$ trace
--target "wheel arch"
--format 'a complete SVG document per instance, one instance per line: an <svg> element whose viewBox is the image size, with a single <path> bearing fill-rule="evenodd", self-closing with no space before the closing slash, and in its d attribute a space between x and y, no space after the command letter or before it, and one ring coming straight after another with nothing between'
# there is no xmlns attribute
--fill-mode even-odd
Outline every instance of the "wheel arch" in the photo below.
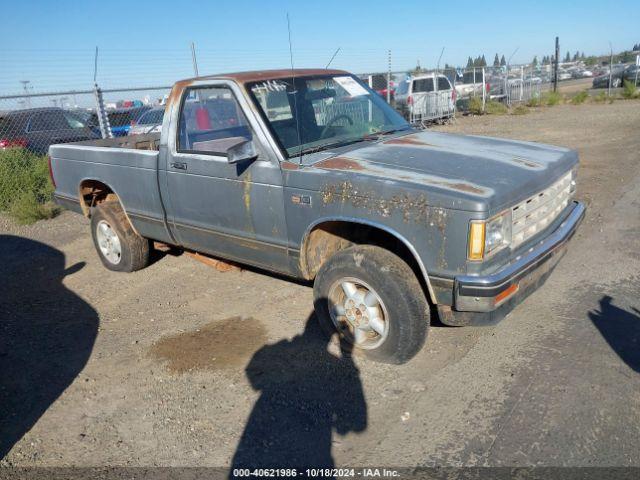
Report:
<svg viewBox="0 0 640 480"><path fill-rule="evenodd" d="M117 201L122 209L129 223L136 234L140 235L130 218L121 197L111 185L103 180L95 178L83 178L78 185L78 198L84 217L91 218L91 207L107 201Z"/></svg>
<svg viewBox="0 0 640 480"><path fill-rule="evenodd" d="M358 218L337 217L325 217L317 220L308 226L301 240L299 266L304 277L310 280L314 278L321 265L335 253L340 250L356 244L371 244L381 246L390 250L404 260L413 268L429 299L435 306L438 302L425 266L412 243L404 236L392 228L376 222ZM344 235L352 226L366 227L375 237L367 236L366 241L356 241L359 232L355 231L352 235ZM387 241L391 238L395 239L402 248L388 248ZM319 231L325 232L321 238L315 239L314 234Z"/></svg>

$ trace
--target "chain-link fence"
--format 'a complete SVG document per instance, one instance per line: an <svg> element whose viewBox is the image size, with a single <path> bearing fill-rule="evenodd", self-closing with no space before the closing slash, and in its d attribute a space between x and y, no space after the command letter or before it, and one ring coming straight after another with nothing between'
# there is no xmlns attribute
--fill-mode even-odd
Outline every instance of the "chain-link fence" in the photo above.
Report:
<svg viewBox="0 0 640 480"><path fill-rule="evenodd" d="M20 95L0 96L0 150L12 147L22 147L36 154L45 154L52 144L147 133L160 130L164 109L164 103L170 89L168 86L104 91L97 89L92 90Z"/></svg>
<svg viewBox="0 0 640 480"><path fill-rule="evenodd" d="M146 87L112 90L91 89L50 93L30 93L0 96L0 149L11 147L23 147L35 153L45 154L51 144L156 132L161 128L164 102L170 90L168 86ZM390 72L358 75L410 121L416 125L453 118L457 112L483 113L488 102L500 102L509 106L538 98L545 89L549 89L553 78L551 65L535 66L478 67L461 69L421 70L409 72ZM596 74L579 65L565 65L559 73L560 81L577 78L585 78ZM616 87L623 81L616 76L612 81ZM343 107L357 110L360 106L353 104ZM629 67L622 66L622 70L629 71Z"/></svg>

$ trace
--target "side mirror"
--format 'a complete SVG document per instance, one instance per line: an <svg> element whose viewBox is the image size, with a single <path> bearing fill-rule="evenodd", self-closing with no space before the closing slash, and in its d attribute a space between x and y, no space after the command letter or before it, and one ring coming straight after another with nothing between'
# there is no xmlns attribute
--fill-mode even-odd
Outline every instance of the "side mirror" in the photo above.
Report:
<svg viewBox="0 0 640 480"><path fill-rule="evenodd" d="M244 161L254 160L257 159L258 155L251 140L245 140L234 145L228 148L226 152L227 158L228 163L232 164Z"/></svg>

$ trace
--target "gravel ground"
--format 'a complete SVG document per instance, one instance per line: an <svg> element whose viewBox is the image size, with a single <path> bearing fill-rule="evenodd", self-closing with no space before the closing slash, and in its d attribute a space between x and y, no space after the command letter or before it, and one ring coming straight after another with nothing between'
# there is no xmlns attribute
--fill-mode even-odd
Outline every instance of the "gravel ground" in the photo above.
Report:
<svg viewBox="0 0 640 480"><path fill-rule="evenodd" d="M600 105L560 106L519 116L461 118L439 130L537 141L574 147L580 152L579 197L588 204L588 215L567 254L548 281L500 324L482 328L432 327L426 347L409 363L401 367L376 364L359 357L341 359L316 331L310 287L251 270L220 272L189 257L166 255L141 272L122 275L104 270L94 252L85 218L66 212L54 219L23 228L0 216L0 261L3 281L0 308L0 464L22 466L222 466L254 459L277 464L299 458L339 466L488 465L640 466L640 272L640 135L640 101Z"/></svg>

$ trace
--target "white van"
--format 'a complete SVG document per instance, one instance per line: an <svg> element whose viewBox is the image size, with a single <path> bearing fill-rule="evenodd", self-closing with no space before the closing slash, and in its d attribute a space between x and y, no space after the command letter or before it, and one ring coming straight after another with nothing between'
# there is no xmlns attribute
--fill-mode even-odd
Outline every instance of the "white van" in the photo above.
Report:
<svg viewBox="0 0 640 480"><path fill-rule="evenodd" d="M410 122L422 122L448 118L453 116L455 111L456 93L449 80L445 75L431 73L405 79L399 82L395 94L396 109L402 113Z"/></svg>

